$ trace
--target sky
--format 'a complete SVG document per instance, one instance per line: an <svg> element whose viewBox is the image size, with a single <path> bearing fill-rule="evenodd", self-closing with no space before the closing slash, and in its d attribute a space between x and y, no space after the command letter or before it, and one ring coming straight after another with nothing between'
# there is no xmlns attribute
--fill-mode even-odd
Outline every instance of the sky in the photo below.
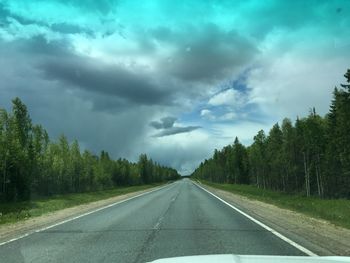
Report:
<svg viewBox="0 0 350 263"><path fill-rule="evenodd" d="M65 133L69 140L78 139L82 149L88 149L97 154L102 150L107 150L113 158L123 157L136 162L140 153L145 153L157 162L174 167L182 174L189 174L206 158L211 156L215 148L219 149L233 142L236 135L245 146L250 144L254 135L262 129L268 132L272 125L286 117L295 120L297 116L305 117L313 106L321 116L327 113L334 87L345 81L343 75L350 66L350 1L297 0L293 1L251 0L246 1L136 0L64 0L0 0L0 107L10 110L12 99L18 96L28 107L33 122L41 124L47 129L52 140Z"/></svg>

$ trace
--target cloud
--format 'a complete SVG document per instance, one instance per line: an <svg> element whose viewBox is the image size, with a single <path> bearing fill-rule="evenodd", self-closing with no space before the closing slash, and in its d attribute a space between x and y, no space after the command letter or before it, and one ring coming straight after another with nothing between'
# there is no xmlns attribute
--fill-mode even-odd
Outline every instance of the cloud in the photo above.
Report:
<svg viewBox="0 0 350 263"><path fill-rule="evenodd" d="M214 113L214 111L212 110L204 109L200 111L200 115L203 119L211 121L229 121L236 120L238 116L237 115L235 112L231 111L230 111L223 113Z"/></svg>
<svg viewBox="0 0 350 263"><path fill-rule="evenodd" d="M230 112L226 113L223 115L219 117L219 119L224 121L235 120L237 118L237 114L233 112Z"/></svg>
<svg viewBox="0 0 350 263"><path fill-rule="evenodd" d="M170 89L166 90L161 87L159 80L155 80L154 76L135 66L131 67L121 64L114 64L106 63L98 59L93 58L76 54L73 49L71 43L63 40L56 40L48 41L42 36L38 36L29 39L25 39L8 42L0 42L0 53L3 53L3 57L7 57L9 63L15 65L19 69L19 65L28 66L36 70L34 75L39 78L54 82L60 83L63 89L73 89L84 90L90 93L90 100L96 101L96 109L102 109L111 106L111 108L121 108L130 107L130 104L145 105L171 105L174 91ZM106 101L106 103L99 102L103 97Z"/></svg>
<svg viewBox="0 0 350 263"><path fill-rule="evenodd" d="M63 34L74 34L85 33L91 36L95 35L93 34L95 33L91 30L75 25L74 25L67 23L55 23L50 26L50 28L54 31L59 32Z"/></svg>
<svg viewBox="0 0 350 263"><path fill-rule="evenodd" d="M85 22L87 16L91 18L92 22L96 22L92 16L99 17L109 17L108 14L113 13L117 7L117 1L111 0L102 0L97 2L89 0L84 1L83 3L77 0L68 0L63 3L61 0L32 0L34 1L19 0L15 1L11 0L1 0L6 7L14 15L24 17L29 20L40 21L44 21L48 23L53 23L63 21L73 21L75 24L78 20L81 24Z"/></svg>
<svg viewBox="0 0 350 263"><path fill-rule="evenodd" d="M240 91L233 88L227 88L220 91L211 97L210 98L207 103L207 109L203 109L200 111L200 115L203 119L215 122L225 122L234 120L245 119L249 115L253 113L251 109L252 105L249 105L247 98L247 93L245 90L245 84L243 88L242 84L238 85L238 81L234 81L234 86L240 87L244 91Z"/></svg>
<svg viewBox="0 0 350 263"><path fill-rule="evenodd" d="M129 69L122 65L110 65L102 63L93 59L71 55L71 57L48 59L39 64L38 68L44 73L44 77L48 79L59 81L70 84L76 87L98 93L115 96L126 100L130 102L148 105L169 103L170 94L164 90L160 89L156 84L152 82L152 78L144 74L139 69Z"/></svg>
<svg viewBox="0 0 350 263"><path fill-rule="evenodd" d="M200 126L189 126L185 127L173 127L165 129L162 131L152 136L155 137L161 137L173 135L181 133L185 133L201 128Z"/></svg>
<svg viewBox="0 0 350 263"><path fill-rule="evenodd" d="M161 137L173 135L181 133L186 133L197 129L201 127L199 126L185 126L187 127L174 126L174 124L177 119L177 118L169 116L163 118L159 121L154 121L150 122L150 126L158 130L161 129L163 130L158 133L154 134L153 137Z"/></svg>
<svg viewBox="0 0 350 263"><path fill-rule="evenodd" d="M10 41L6 41L0 42L1 49L6 49L12 53L10 53L12 57L17 54L26 57L32 57L27 63L34 63L39 60L51 58L60 58L74 56L74 52L72 44L66 39L52 40L50 42L44 34L40 34L26 39L21 38Z"/></svg>
<svg viewBox="0 0 350 263"><path fill-rule="evenodd" d="M253 122L249 121L239 121L241 122L227 123L223 123L213 124L212 128L216 134L217 139L222 143L227 142L225 144L232 143L236 135L243 144L248 145L253 142L253 137L257 134L259 130L264 130L267 134L272 125L273 125L273 121L262 123Z"/></svg>
<svg viewBox="0 0 350 263"><path fill-rule="evenodd" d="M264 113L279 121L285 117L294 118L308 114L310 108L315 107L317 112L322 115L328 112L334 86L342 81L342 76L341 72L345 72L349 64L342 59L336 57L324 59L315 58L311 59L298 58L294 55L290 54L268 66L253 71L249 79L248 84L251 88L250 101L257 104Z"/></svg>
<svg viewBox="0 0 350 263"><path fill-rule="evenodd" d="M200 116L205 119L210 120L215 120L216 118L211 110L207 109L202 109L200 112Z"/></svg>
<svg viewBox="0 0 350 263"><path fill-rule="evenodd" d="M211 111L207 109L203 109L202 111L201 109L200 115L203 117L205 117L211 114L212 112Z"/></svg>
<svg viewBox="0 0 350 263"><path fill-rule="evenodd" d="M177 119L177 118L169 116L167 117L162 118L160 122L158 121L153 121L149 124L153 127L157 129L167 129L173 127L174 124Z"/></svg>
<svg viewBox="0 0 350 263"><path fill-rule="evenodd" d="M285 117L288 117L293 119L297 116L304 116L308 113L310 108L315 107L317 112L322 115L328 112L334 86L342 81L342 74L349 66L348 60L345 58L350 56L350 49L345 46L335 46L332 36L333 32L327 32L327 36L316 34L321 30L314 25L310 25L295 32L291 32L287 35L283 32L274 32L266 42L264 53L259 59L259 66L251 71L247 79L247 85L250 92L249 97L249 102L259 105L261 112L269 116L277 121ZM294 45L286 49L280 49L294 39L305 37L307 35L312 36L307 38L302 42L295 42ZM343 42L346 43L345 37Z"/></svg>
<svg viewBox="0 0 350 263"><path fill-rule="evenodd" d="M213 96L208 102L208 104L215 106L228 105L234 105L235 103L239 103L239 99L240 100L238 91L237 91L233 89L227 89Z"/></svg>
<svg viewBox="0 0 350 263"><path fill-rule="evenodd" d="M148 151L147 154L160 161L160 162L173 167L177 167L178 171L183 175L190 174L198 164L206 158L209 158L216 147L220 147L217 140L210 135L205 129L198 129L188 133L177 134L176 136L168 136L160 137L155 140L148 140L144 147Z"/></svg>
<svg viewBox="0 0 350 263"><path fill-rule="evenodd" d="M52 31L57 32L64 34L75 34L84 33L93 36L93 31L78 25L66 22L58 23L54 23L52 24L48 22L38 20L34 17L35 18L28 18L25 16L18 15L15 13L13 13L2 4L0 2L0 25L9 27L14 24L18 26L23 27L27 29L31 26L35 26L40 27L47 30L51 29Z"/></svg>
<svg viewBox="0 0 350 263"><path fill-rule="evenodd" d="M249 63L253 57L257 54L257 50L251 42L243 36L232 30L223 30L213 23L200 28L190 27L186 30L178 32L174 32L161 28L162 30L155 35L159 37L158 40L165 41L171 39L171 43L175 44L175 51L159 64L167 73L187 81L212 81L224 78L230 76Z"/></svg>

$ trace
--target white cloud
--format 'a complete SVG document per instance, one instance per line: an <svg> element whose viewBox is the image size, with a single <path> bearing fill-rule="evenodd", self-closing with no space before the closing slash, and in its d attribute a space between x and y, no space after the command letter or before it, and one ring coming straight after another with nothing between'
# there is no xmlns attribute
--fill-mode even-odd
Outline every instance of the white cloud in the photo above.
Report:
<svg viewBox="0 0 350 263"><path fill-rule="evenodd" d="M211 120L215 120L216 118L211 110L206 109L202 109L200 113L200 116L204 119Z"/></svg>
<svg viewBox="0 0 350 263"><path fill-rule="evenodd" d="M285 117L295 118L297 116L303 116L307 115L310 108L315 107L317 112L322 115L328 112L334 86L342 82L342 73L346 71L349 62L344 58L330 57L326 58L318 57L303 57L296 53L290 53L272 62L266 61L264 67L254 70L248 79L247 84L250 90L250 103L257 103L265 114L273 117L277 121Z"/></svg>
<svg viewBox="0 0 350 263"><path fill-rule="evenodd" d="M231 88L220 92L213 96L209 99L208 104L212 106L228 106L232 109L236 109L241 107L245 105L247 98L246 100L246 95L245 95L241 92L237 90Z"/></svg>
<svg viewBox="0 0 350 263"><path fill-rule="evenodd" d="M218 144L222 147L228 144L233 142L236 135L242 143L246 145L250 145L253 141L253 137L262 129L268 134L270 128L272 127L273 123L267 123L263 124L254 122L245 121L243 122L239 122L232 124L217 124L213 126L213 128L218 137L221 138Z"/></svg>
<svg viewBox="0 0 350 263"><path fill-rule="evenodd" d="M224 121L233 120L237 118L237 117L236 113L232 112L227 112L229 113L226 113L223 115L219 117L219 119Z"/></svg>
<svg viewBox="0 0 350 263"><path fill-rule="evenodd" d="M202 109L200 114L203 118L204 117L208 115L211 114L211 111L207 109L203 109L203 111Z"/></svg>
<svg viewBox="0 0 350 263"><path fill-rule="evenodd" d="M249 90L249 102L258 104L263 114L270 116L275 122L287 117L294 119L298 116L303 116L307 115L310 108L315 107L317 112L322 115L328 112L333 90L335 86L344 81L343 75L349 66L349 49L344 46L336 46L331 32L328 36L320 34L319 28L307 26L294 31L289 31L289 33L279 30L272 31L258 47L262 52L255 64L260 65L249 73L247 80L247 86ZM295 41L295 40L303 39L303 41ZM314 36L306 38L304 36Z"/></svg>
<svg viewBox="0 0 350 263"><path fill-rule="evenodd" d="M217 115L219 114L214 114L214 112L210 110L206 109L202 109L204 110L201 110L200 115L202 118L203 119L213 121L227 121L234 120L237 118L237 114L235 112L231 111L225 113L220 116Z"/></svg>
<svg viewBox="0 0 350 263"><path fill-rule="evenodd" d="M230 105L236 104L234 103L237 102L239 95L237 91L233 89L228 89L215 95L211 98L210 99L208 103L209 104L213 106Z"/></svg>
<svg viewBox="0 0 350 263"><path fill-rule="evenodd" d="M176 167L181 174L190 174L205 158L209 158L216 146L216 142L212 135L206 131L201 129L202 130L195 130L190 133L184 133L166 137L153 138L150 140L144 141L144 145L140 146L154 159L163 164L173 166L171 167Z"/></svg>

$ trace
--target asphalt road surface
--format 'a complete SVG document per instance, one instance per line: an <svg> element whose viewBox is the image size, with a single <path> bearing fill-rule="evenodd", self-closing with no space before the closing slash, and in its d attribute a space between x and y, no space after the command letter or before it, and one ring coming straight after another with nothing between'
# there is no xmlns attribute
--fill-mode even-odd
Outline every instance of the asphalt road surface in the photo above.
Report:
<svg viewBox="0 0 350 263"><path fill-rule="evenodd" d="M168 185L161 189L113 206L46 230L0 246L0 262L127 262L145 262L161 258L178 256L208 254L221 254L225 253L265 255L304 255L303 253L226 205L197 186L188 179L185 179Z"/></svg>

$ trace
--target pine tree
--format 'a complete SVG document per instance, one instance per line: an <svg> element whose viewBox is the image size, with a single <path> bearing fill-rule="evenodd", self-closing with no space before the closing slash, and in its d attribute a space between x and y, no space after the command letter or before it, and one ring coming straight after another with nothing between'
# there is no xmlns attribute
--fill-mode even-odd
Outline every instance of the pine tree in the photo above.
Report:
<svg viewBox="0 0 350 263"><path fill-rule="evenodd" d="M276 123L272 128L269 133L267 140L267 158L269 165L270 172L269 175L269 183L272 188L276 190L282 190L284 186L284 178L282 157L282 151L283 135L278 123Z"/></svg>
<svg viewBox="0 0 350 263"><path fill-rule="evenodd" d="M283 141L282 146L282 154L281 156L283 164L284 181L283 190L288 192L295 191L298 187L297 167L296 150L296 136L295 129L290 119L284 119L282 123L282 137Z"/></svg>
<svg viewBox="0 0 350 263"><path fill-rule="evenodd" d="M30 156L28 155L32 154L31 147L31 121L26 107L19 98L15 98L12 102L13 106L12 110L13 114L10 117L10 123L11 134L9 137L9 158L10 164L8 198L16 200L26 200L30 198L30 194L32 179L32 170Z"/></svg>
<svg viewBox="0 0 350 263"><path fill-rule="evenodd" d="M234 143L233 148L234 174L234 178L235 178L234 182L240 184L249 184L249 177L248 162L248 158L246 148L239 142L238 137L236 137Z"/></svg>
<svg viewBox="0 0 350 263"><path fill-rule="evenodd" d="M139 162L138 163L140 176L142 183L148 184L150 181L149 174L149 170L147 166L148 166L148 159L146 154L141 154L139 158Z"/></svg>

